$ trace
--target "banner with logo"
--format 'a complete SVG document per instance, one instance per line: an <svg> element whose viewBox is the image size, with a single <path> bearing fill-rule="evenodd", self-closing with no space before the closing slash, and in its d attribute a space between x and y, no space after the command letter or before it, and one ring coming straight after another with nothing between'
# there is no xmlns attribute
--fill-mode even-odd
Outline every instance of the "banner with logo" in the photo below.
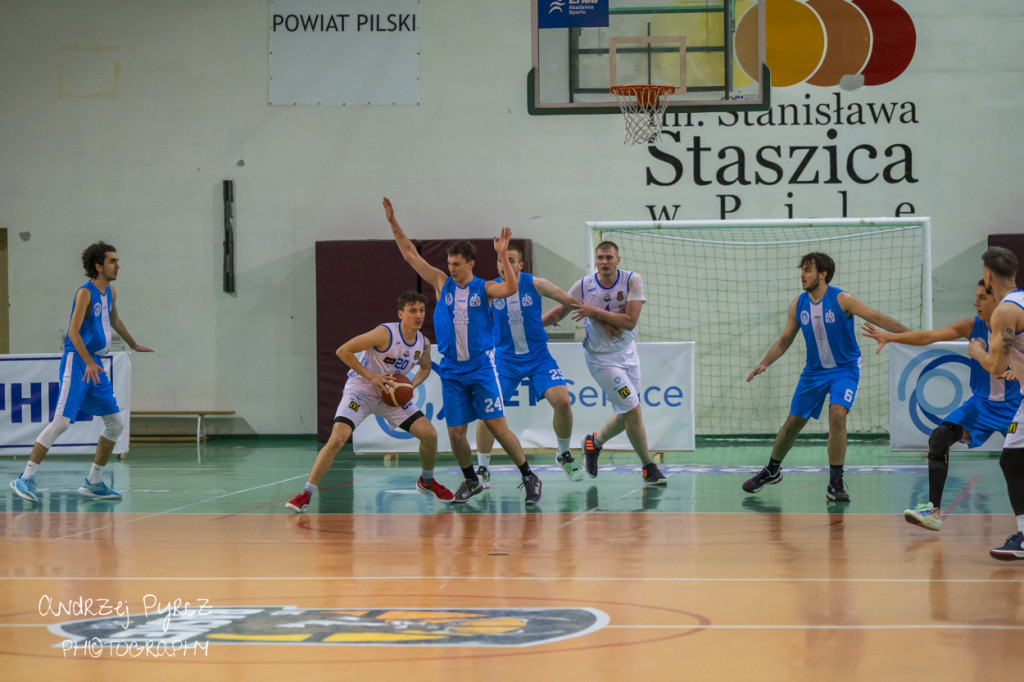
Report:
<svg viewBox="0 0 1024 682"><path fill-rule="evenodd" d="M642 380L641 407L650 451L691 451L695 449L694 406L693 401L695 342L675 343L638 343ZM578 343L553 343L549 348L567 382L572 402L574 428L572 436L573 449L578 451L584 435L599 430L612 414L611 406L589 372L584 361L582 346ZM525 448L555 449L556 441L552 426L552 410L544 400L531 404L528 386L522 383L514 396L505 396L505 416L510 427ZM391 428L384 419L376 417L364 421L353 433L353 447L356 452L414 452L418 450L418 441L405 431ZM451 448L443 415L441 383L435 367L427 381L416 389L415 403L433 423L438 433L438 452L450 452ZM624 432L605 445L610 450L633 451ZM475 449L475 425L470 425L469 438Z"/></svg>
<svg viewBox="0 0 1024 682"><path fill-rule="evenodd" d="M270 0L269 44L270 60L269 102L273 105L419 105L419 62L420 50L418 0Z"/></svg>
<svg viewBox="0 0 1024 682"><path fill-rule="evenodd" d="M538 28L608 27L610 22L609 0L536 0L538 4Z"/></svg>
<svg viewBox="0 0 1024 682"><path fill-rule="evenodd" d="M971 396L968 341L935 343L923 348L889 343L890 428L891 450L896 451L927 451L929 436L945 417L957 408ZM1003 448L1004 437L996 432L976 451L999 451ZM952 450L967 450L967 444L957 443Z"/></svg>
<svg viewBox="0 0 1024 682"><path fill-rule="evenodd" d="M22 355L0 355L0 455L28 455L40 433L53 418L59 396L59 371L62 354L26 354ZM131 374L130 352L116 352L101 357L102 366L113 385L114 393L123 414L125 428L115 444L114 453L128 452L130 433L130 396ZM48 454L91 454L95 452L98 438L103 429L102 419L82 414L55 442Z"/></svg>

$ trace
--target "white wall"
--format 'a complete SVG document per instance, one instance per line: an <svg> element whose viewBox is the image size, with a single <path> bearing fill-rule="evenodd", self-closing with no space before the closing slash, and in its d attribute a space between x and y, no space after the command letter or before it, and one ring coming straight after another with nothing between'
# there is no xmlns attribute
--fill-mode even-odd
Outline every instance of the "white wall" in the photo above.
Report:
<svg viewBox="0 0 1024 682"><path fill-rule="evenodd" d="M933 218L936 273L977 247L989 232L1018 232L1021 109L1024 80L1020 67L1024 5L1015 0L964 3L953 0L902 0L918 31L917 53L908 71L887 85L841 93L844 102L913 102L918 123L903 125L724 126L711 114L697 115L678 143L667 140L658 148L685 160L685 176L671 188L645 184L646 169L664 178L669 168L643 148L623 148L619 116L528 116L525 81L531 62L530 1L423 0L420 6L420 107L270 107L267 103L269 13L267 2L255 0L0 0L0 224L10 230L11 352L54 351L65 327L74 289L83 281L78 254L97 238L116 244L122 263L117 307L135 338L158 353L134 358L133 403L141 409L233 408L256 433L315 432L313 243L321 239L388 238L379 199L388 194L410 236L428 238L489 235L508 223L516 236L533 239L549 263L577 265L541 273L566 287L584 266L584 220L649 218L648 205L681 205L677 219L718 217L719 194L742 195L740 218L782 218L792 202L796 218L837 214L837 189L848 190L849 215L890 215L902 201ZM764 145L911 146L917 184L695 186L685 149L696 135L716 150L735 144L751 153ZM237 183L237 295L221 291L221 181ZM937 324L967 315L980 262L968 281L937 290ZM832 90L796 85L773 91L773 103L832 102ZM77 96L108 76L119 62L116 96ZM839 133L834 143L825 136L830 126Z"/></svg>

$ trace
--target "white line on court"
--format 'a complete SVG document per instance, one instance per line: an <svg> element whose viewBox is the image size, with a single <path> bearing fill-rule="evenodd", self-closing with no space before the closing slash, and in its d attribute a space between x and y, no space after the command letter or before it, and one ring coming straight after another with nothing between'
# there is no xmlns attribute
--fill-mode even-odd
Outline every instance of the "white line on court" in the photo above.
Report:
<svg viewBox="0 0 1024 682"><path fill-rule="evenodd" d="M827 625L817 624L813 625L801 624L778 625L766 624L707 625L703 626L691 624L687 625L608 625L603 629L629 629L646 630L650 629L717 630L916 630L920 629L945 630L1024 630L1024 625L992 625L970 624L915 624L893 625Z"/></svg>
<svg viewBox="0 0 1024 682"><path fill-rule="evenodd" d="M545 582L602 582L703 583L868 583L891 584L981 584L1020 583L1020 578L992 579L881 578L775 578L753 577L748 578L648 577L618 577L470 576L265 576L204 577L157 576L139 577L110 576L0 576L0 582L45 580L68 581L157 581L205 582L242 581L470 581L522 581Z"/></svg>
<svg viewBox="0 0 1024 682"><path fill-rule="evenodd" d="M117 526L122 526L168 514L192 507L235 495L253 491L302 478L309 478L305 474L245 489L222 494L216 496L163 511L129 519L121 523L113 523L72 534L60 536L53 539L58 540L77 537Z"/></svg>

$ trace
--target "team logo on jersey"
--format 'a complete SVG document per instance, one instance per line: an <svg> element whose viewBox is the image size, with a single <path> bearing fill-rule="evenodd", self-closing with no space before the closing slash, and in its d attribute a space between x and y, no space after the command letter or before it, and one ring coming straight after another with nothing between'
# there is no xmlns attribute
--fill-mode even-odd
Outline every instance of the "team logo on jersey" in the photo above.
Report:
<svg viewBox="0 0 1024 682"><path fill-rule="evenodd" d="M96 317L100 317L102 312L102 307L100 303L95 303L93 307L93 315Z"/></svg>
<svg viewBox="0 0 1024 682"><path fill-rule="evenodd" d="M504 299L495 299L493 302L493 307L498 310L501 310L505 308L506 304Z"/></svg>
<svg viewBox="0 0 1024 682"><path fill-rule="evenodd" d="M623 386L617 390L617 394L618 394L620 398L625 399L631 394L631 389L627 386Z"/></svg>
<svg viewBox="0 0 1024 682"><path fill-rule="evenodd" d="M1008 428L1007 431L1008 433L1013 434L1016 432L1017 428L1017 422L1012 422Z"/></svg>
<svg viewBox="0 0 1024 682"><path fill-rule="evenodd" d="M836 320L835 314L833 310L830 309L825 312L824 318L826 323L834 323Z"/></svg>
<svg viewBox="0 0 1024 682"><path fill-rule="evenodd" d="M808 311L805 310L800 312L800 322L803 326L809 324L810 320L810 315Z"/></svg>
<svg viewBox="0 0 1024 682"><path fill-rule="evenodd" d="M126 641L174 641L183 645L209 642L238 645L431 646L466 647L528 647L587 635L602 629L609 623L608 614L593 608L363 608L345 609L303 608L272 606L204 607L206 611L170 617L161 611L131 616L130 626L126 629L124 616L93 618L63 622L49 627L52 633L70 641L93 641L105 647L113 647Z"/></svg>
<svg viewBox="0 0 1024 682"><path fill-rule="evenodd" d="M383 361L385 365L393 365L396 361L396 359L391 357L384 357Z"/></svg>
<svg viewBox="0 0 1024 682"><path fill-rule="evenodd" d="M532 295L527 294L521 297L521 305L526 306L531 306L533 303Z"/></svg>
<svg viewBox="0 0 1024 682"><path fill-rule="evenodd" d="M348 407L354 412L357 412L360 408L360 404L356 401L354 400L349 403Z"/></svg>
<svg viewBox="0 0 1024 682"><path fill-rule="evenodd" d="M624 298L624 292L620 291L618 291L616 297L618 301L622 301Z"/></svg>
<svg viewBox="0 0 1024 682"><path fill-rule="evenodd" d="M421 355L421 351L417 350L418 351L415 351L413 355L413 359L414 361L418 361Z"/></svg>
<svg viewBox="0 0 1024 682"><path fill-rule="evenodd" d="M603 299L606 303L609 302L610 302L611 298L610 294L605 294L603 298Z"/></svg>
<svg viewBox="0 0 1024 682"><path fill-rule="evenodd" d="M479 307L481 304L481 297L477 294L473 294L469 300L469 305L472 307Z"/></svg>
<svg viewBox="0 0 1024 682"><path fill-rule="evenodd" d="M451 293L447 293L449 294L446 294L445 301L446 305L450 306L453 304L454 300L453 296Z"/></svg>

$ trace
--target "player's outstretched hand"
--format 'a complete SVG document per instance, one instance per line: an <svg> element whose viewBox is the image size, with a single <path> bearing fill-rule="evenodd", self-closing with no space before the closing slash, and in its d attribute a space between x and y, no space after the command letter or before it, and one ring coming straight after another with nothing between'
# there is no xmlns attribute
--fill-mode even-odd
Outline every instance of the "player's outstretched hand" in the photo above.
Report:
<svg viewBox="0 0 1024 682"><path fill-rule="evenodd" d="M749 382L756 376L767 370L767 366L763 364L760 364L754 368L747 377L746 381Z"/></svg>
<svg viewBox="0 0 1024 682"><path fill-rule="evenodd" d="M132 350L136 352L154 352L153 349L140 345L137 344Z"/></svg>
<svg viewBox="0 0 1024 682"><path fill-rule="evenodd" d="M384 196L383 201L383 208L384 206L386 220L390 223L394 220L394 210L392 204L388 198Z"/></svg>
<svg viewBox="0 0 1024 682"><path fill-rule="evenodd" d="M987 345L984 339L978 338L971 338L969 342L968 353L970 358L980 361L988 352Z"/></svg>
<svg viewBox="0 0 1024 682"><path fill-rule="evenodd" d="M500 235L493 238L494 250L499 254L506 252L511 238L511 232L510 228L506 226L501 229Z"/></svg>
<svg viewBox="0 0 1024 682"><path fill-rule="evenodd" d="M880 330L869 322L864 322L862 329L863 335L874 340L878 343L876 354L879 354L882 349L889 341L885 333Z"/></svg>

